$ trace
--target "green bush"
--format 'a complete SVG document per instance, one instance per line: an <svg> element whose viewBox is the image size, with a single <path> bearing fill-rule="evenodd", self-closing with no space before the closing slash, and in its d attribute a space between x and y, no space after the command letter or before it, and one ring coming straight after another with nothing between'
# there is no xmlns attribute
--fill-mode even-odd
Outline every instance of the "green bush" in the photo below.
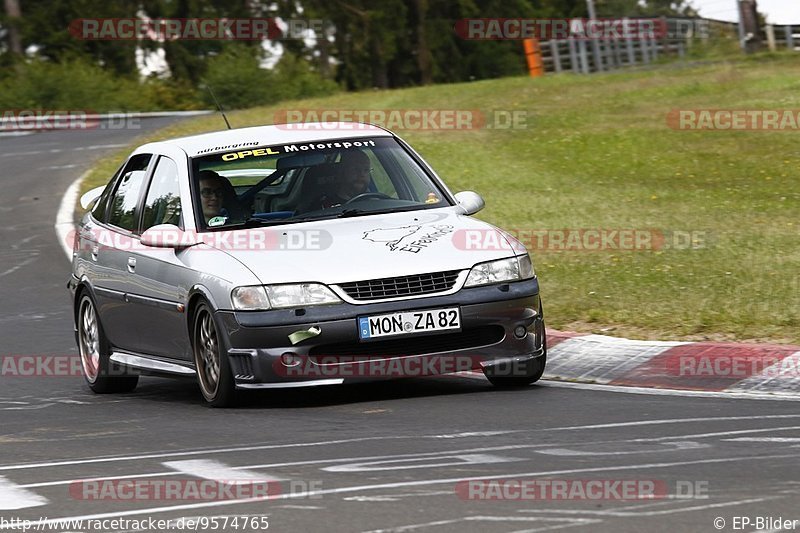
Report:
<svg viewBox="0 0 800 533"><path fill-rule="evenodd" d="M175 109L197 109L203 105L190 87L156 79L149 79L142 82L135 78L120 77L84 60L71 60L60 63L37 59L18 64L13 68L5 71L6 75L0 81L0 109L33 109L84 110L97 112L120 111L141 111Z"/></svg>
<svg viewBox="0 0 800 533"><path fill-rule="evenodd" d="M338 91L338 86L332 81L323 79L307 62L286 52L273 70L267 70L260 67L260 60L257 49L240 46L230 46L222 53L209 61L204 81L213 90L224 109L237 109L272 104L282 100L327 95ZM208 106L214 106L213 100L208 92L204 90L202 97Z"/></svg>

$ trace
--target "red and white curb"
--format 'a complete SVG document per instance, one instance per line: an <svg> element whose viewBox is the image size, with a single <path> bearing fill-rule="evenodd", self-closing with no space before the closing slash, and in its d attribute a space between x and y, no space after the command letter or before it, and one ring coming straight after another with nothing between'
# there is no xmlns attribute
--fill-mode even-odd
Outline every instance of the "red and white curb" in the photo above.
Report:
<svg viewBox="0 0 800 533"><path fill-rule="evenodd" d="M767 344L645 341L593 335L548 331L548 361L544 379L615 386L697 391L774 394L800 396L800 346Z"/></svg>

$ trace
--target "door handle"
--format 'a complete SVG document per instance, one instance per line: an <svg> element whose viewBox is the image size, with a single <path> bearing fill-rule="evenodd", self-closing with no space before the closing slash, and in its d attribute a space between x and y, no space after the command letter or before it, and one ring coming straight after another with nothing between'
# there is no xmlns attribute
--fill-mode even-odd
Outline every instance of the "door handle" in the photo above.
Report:
<svg viewBox="0 0 800 533"><path fill-rule="evenodd" d="M99 246L97 245L93 245L91 251L91 257L93 261L97 261L98 259L99 250Z"/></svg>
<svg viewBox="0 0 800 533"><path fill-rule="evenodd" d="M128 271L132 273L135 271L136 265L136 259L133 257L129 257L127 261Z"/></svg>

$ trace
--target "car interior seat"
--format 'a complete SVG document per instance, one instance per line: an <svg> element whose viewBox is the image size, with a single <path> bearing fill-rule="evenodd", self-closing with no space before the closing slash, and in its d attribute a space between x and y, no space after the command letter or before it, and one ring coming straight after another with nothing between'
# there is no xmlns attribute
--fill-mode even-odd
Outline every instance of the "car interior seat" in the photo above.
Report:
<svg viewBox="0 0 800 533"><path fill-rule="evenodd" d="M309 168L306 172L300 185L297 204L295 209L297 213L302 213L317 210L317 204L323 196L332 193L336 188L338 176L339 163L323 163Z"/></svg>

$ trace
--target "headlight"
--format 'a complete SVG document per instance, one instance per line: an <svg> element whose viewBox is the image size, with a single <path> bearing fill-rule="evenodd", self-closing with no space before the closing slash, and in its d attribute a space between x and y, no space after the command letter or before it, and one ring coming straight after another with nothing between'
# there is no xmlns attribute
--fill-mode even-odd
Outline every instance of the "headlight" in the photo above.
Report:
<svg viewBox="0 0 800 533"><path fill-rule="evenodd" d="M533 266L530 256L526 253L525 255L517 256L518 261L519 259L520 279L523 280L532 278L535 276L535 272Z"/></svg>
<svg viewBox="0 0 800 533"><path fill-rule="evenodd" d="M264 286L245 286L235 288L232 292L231 297L234 308L238 310L262 310L270 308L270 303L265 290Z"/></svg>
<svg viewBox="0 0 800 533"><path fill-rule="evenodd" d="M273 308L285 308L331 304L340 303L341 301L329 288L324 285L316 283L305 283L301 284L274 285L265 287L269 300Z"/></svg>
<svg viewBox="0 0 800 533"><path fill-rule="evenodd" d="M250 286L238 287L233 290L231 295L234 308L238 310L261 310L331 304L342 302L333 292L324 285L315 283L276 285L268 286Z"/></svg>
<svg viewBox="0 0 800 533"><path fill-rule="evenodd" d="M464 287L471 287L506 282L518 281L531 278L535 275L531 261L528 255L526 255L479 264L472 268L465 283Z"/></svg>

